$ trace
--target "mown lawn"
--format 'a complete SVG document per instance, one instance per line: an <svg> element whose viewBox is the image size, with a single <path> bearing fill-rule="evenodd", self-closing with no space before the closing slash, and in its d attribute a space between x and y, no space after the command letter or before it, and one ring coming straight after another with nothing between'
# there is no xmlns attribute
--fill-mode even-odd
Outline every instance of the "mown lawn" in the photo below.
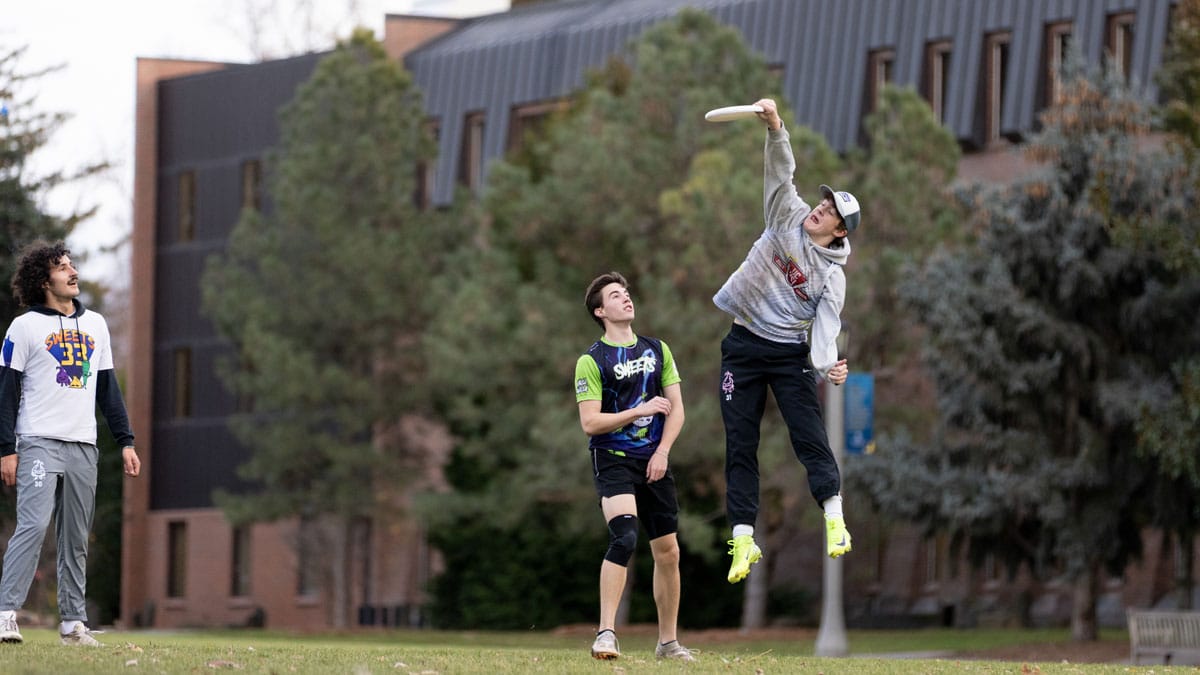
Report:
<svg viewBox="0 0 1200 675"><path fill-rule="evenodd" d="M67 648L58 644L54 629L23 628L25 644L0 646L0 671L8 673L195 673L219 671L254 673L527 673L630 673L653 672L737 673L845 673L886 674L931 673L1159 673L1172 671L1161 666L1131 666L1122 663L1083 664L1029 660L989 661L962 655L971 651L1028 646L1032 656L1040 645L1067 640L1066 631L984 630L850 631L851 657L837 659L812 657L812 639L789 639L787 632L766 632L751 639L729 632L683 632L684 642L698 651L698 663L654 662L654 631L631 629L621 636L622 659L604 663L589 658L590 636L586 630L507 632L377 631L330 635L296 635L267 631L108 632L98 636L108 646L100 649ZM1113 631L1102 636L1106 643L1124 640L1124 633Z"/></svg>

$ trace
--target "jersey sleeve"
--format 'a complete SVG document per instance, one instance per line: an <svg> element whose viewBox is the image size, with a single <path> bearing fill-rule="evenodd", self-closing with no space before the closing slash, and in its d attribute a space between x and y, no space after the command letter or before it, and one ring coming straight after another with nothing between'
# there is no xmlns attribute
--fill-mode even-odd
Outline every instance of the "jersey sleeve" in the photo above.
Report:
<svg viewBox="0 0 1200 675"><path fill-rule="evenodd" d="M93 370L97 372L114 368L111 346L111 339L106 321L102 316L98 316L99 320L98 327L98 331L100 334L97 338L97 342L99 349L91 358L93 362Z"/></svg>
<svg viewBox="0 0 1200 675"><path fill-rule="evenodd" d="M575 386L577 403L587 400L603 400L603 394L599 366L590 354L583 354L577 361L575 372Z"/></svg>
<svg viewBox="0 0 1200 675"><path fill-rule="evenodd" d="M681 377L678 372L676 364L671 351L666 342L661 342L664 363L662 368L661 385L663 388L681 382Z"/></svg>
<svg viewBox="0 0 1200 675"><path fill-rule="evenodd" d="M5 336L0 358L2 358L0 365L18 372L24 372L29 355L29 340L25 339L25 330L22 322L14 321Z"/></svg>

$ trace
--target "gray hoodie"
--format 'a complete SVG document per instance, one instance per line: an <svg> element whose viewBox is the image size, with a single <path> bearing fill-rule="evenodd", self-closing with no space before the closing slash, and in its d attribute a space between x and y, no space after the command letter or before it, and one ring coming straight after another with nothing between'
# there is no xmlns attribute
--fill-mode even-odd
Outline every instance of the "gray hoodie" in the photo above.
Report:
<svg viewBox="0 0 1200 675"><path fill-rule="evenodd" d="M840 315L845 299L846 282L843 267L852 251L847 237L830 249L816 245L802 226L812 209L798 194L791 180L796 167L787 130L782 128L768 133L764 151L764 209L765 229L742 263L713 298L715 304L756 335L779 343L810 343L812 364L824 379L838 359L836 339L841 327Z"/></svg>

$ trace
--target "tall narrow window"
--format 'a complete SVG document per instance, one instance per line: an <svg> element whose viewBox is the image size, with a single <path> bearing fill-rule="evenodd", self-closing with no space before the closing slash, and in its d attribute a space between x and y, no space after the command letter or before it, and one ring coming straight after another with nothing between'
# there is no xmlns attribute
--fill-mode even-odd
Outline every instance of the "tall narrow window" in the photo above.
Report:
<svg viewBox="0 0 1200 675"><path fill-rule="evenodd" d="M889 48L872 50L868 56L868 73L867 78L869 111L873 111L878 107L880 94L884 85L894 81L895 50Z"/></svg>
<svg viewBox="0 0 1200 675"><path fill-rule="evenodd" d="M483 149L485 125L485 118L483 112L468 113L465 119L462 143L459 178L461 183L473 191L477 191L482 186L483 164Z"/></svg>
<svg viewBox="0 0 1200 675"><path fill-rule="evenodd" d="M935 41L927 44L925 51L924 86L924 94L931 107L933 113L939 121L944 122L946 118L946 107L948 87L950 76L951 53L952 45L951 41Z"/></svg>
<svg viewBox="0 0 1200 675"><path fill-rule="evenodd" d="M1048 24L1045 29L1044 68L1045 85L1044 100L1046 106L1056 105L1061 99L1063 84L1063 69L1069 53L1072 27L1070 22L1059 22Z"/></svg>
<svg viewBox="0 0 1200 675"><path fill-rule="evenodd" d="M1132 62L1134 35L1134 12L1110 14L1107 19L1105 43L1105 57L1127 82L1130 77Z"/></svg>
<svg viewBox="0 0 1200 675"><path fill-rule="evenodd" d="M510 114L509 128L506 143L507 151L511 153L520 150L525 144L531 135L541 132L554 113L565 110L568 104L565 100L552 101L530 104L514 107Z"/></svg>
<svg viewBox="0 0 1200 675"><path fill-rule="evenodd" d="M178 237L180 241L192 241L195 236L195 201L196 193L195 174L192 170L181 173L178 179Z"/></svg>
<svg viewBox="0 0 1200 675"><path fill-rule="evenodd" d="M983 136L985 144L991 144L1000 139L1002 113L1005 96L1005 82L1008 70L1009 52L1011 33L1007 32L988 34L985 40L983 91L983 116L984 132Z"/></svg>
<svg viewBox="0 0 1200 675"><path fill-rule="evenodd" d="M414 204L419 210L426 210L431 206L435 187L436 167L436 158L425 161L419 162L416 169ZM440 136L440 125L437 120L428 120L426 124L426 130L436 145Z"/></svg>
<svg viewBox="0 0 1200 675"><path fill-rule="evenodd" d="M251 528L244 525L233 528L232 533L231 585L230 594L236 597L249 596L251 590L250 583L251 561L250 551L251 543Z"/></svg>
<svg viewBox="0 0 1200 675"><path fill-rule="evenodd" d="M191 413L192 365L192 359L191 348L175 348L174 355L174 386L175 402L174 411L177 418L189 417Z"/></svg>
<svg viewBox="0 0 1200 675"><path fill-rule="evenodd" d="M246 160L241 166L242 199L241 204L242 208L259 210L261 203L261 164L259 160Z"/></svg>
<svg viewBox="0 0 1200 675"><path fill-rule="evenodd" d="M168 547L167 596L171 598L183 598L186 593L187 523L183 521L173 521L168 523Z"/></svg>

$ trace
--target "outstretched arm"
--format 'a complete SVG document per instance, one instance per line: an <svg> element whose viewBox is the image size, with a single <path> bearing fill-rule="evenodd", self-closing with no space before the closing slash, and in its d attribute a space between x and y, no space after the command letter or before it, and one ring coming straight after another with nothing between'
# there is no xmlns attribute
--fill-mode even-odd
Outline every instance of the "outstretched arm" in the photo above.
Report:
<svg viewBox="0 0 1200 675"><path fill-rule="evenodd" d="M799 225L811 209L798 194L793 183L793 177L796 167L788 132L784 129L775 101L765 98L755 102L765 110L757 116L766 123L768 132L764 148L764 218L767 229L789 229Z"/></svg>

